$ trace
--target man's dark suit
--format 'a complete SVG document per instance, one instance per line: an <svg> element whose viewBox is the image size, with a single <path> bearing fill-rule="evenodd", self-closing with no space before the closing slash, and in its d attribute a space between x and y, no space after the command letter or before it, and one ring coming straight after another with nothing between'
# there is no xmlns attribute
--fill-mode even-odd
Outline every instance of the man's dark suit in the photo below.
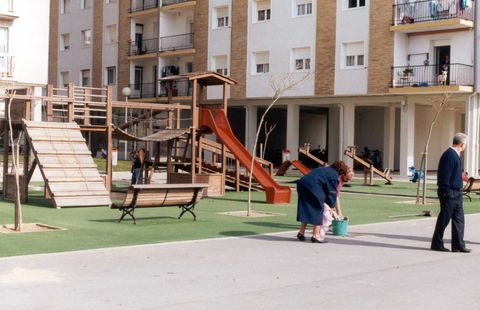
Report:
<svg viewBox="0 0 480 310"><path fill-rule="evenodd" d="M444 248L443 238L444 230L452 219L452 251L460 251L465 249L464 236L464 223L463 196L461 190L463 186L461 162L458 154L453 148L449 148L442 155L439 162L437 179L438 189L438 195L440 202L441 209L437 219L435 230L432 238L431 247L432 250L440 250Z"/></svg>

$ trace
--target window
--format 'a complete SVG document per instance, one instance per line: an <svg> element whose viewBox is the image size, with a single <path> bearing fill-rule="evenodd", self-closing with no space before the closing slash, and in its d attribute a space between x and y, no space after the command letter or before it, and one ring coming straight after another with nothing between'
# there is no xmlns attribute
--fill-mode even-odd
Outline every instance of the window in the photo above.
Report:
<svg viewBox="0 0 480 310"><path fill-rule="evenodd" d="M12 12L13 10L13 0L0 0L0 12Z"/></svg>
<svg viewBox="0 0 480 310"><path fill-rule="evenodd" d="M107 85L115 85L116 83L116 67L114 66L110 67L107 67L106 70L106 75Z"/></svg>
<svg viewBox="0 0 480 310"><path fill-rule="evenodd" d="M216 56L212 57L212 62L211 64L212 70L220 74L224 75L228 75L228 60L227 55L219 55L221 56Z"/></svg>
<svg viewBox="0 0 480 310"><path fill-rule="evenodd" d="M82 45L83 48L91 47L91 30L89 29L85 30L84 29L81 33Z"/></svg>
<svg viewBox="0 0 480 310"><path fill-rule="evenodd" d="M271 5L270 1L262 0L258 0L255 2L256 8L256 22L270 20L271 16Z"/></svg>
<svg viewBox="0 0 480 310"><path fill-rule="evenodd" d="M228 11L228 7L226 6L224 7L218 7L214 9L215 23L216 28L228 27L229 23Z"/></svg>
<svg viewBox="0 0 480 310"><path fill-rule="evenodd" d="M364 42L352 42L354 43L349 43L343 44L344 58L344 66L347 67L361 67L365 65L364 60L365 59L364 54Z"/></svg>
<svg viewBox="0 0 480 310"><path fill-rule="evenodd" d="M6 27L0 27L0 53L8 53L9 51L9 46L8 42L9 34L9 29Z"/></svg>
<svg viewBox="0 0 480 310"><path fill-rule="evenodd" d="M86 70L81 70L81 86L86 87L90 86L90 70L88 69L84 69Z"/></svg>
<svg viewBox="0 0 480 310"><path fill-rule="evenodd" d="M68 33L64 33L66 34L61 34L61 43L60 50L62 51L66 51L70 50L70 34Z"/></svg>
<svg viewBox="0 0 480 310"><path fill-rule="evenodd" d="M86 9L91 8L91 0L80 0L81 9Z"/></svg>
<svg viewBox="0 0 480 310"><path fill-rule="evenodd" d="M269 65L270 67L269 60L269 52L255 52L253 56L254 62L254 66L253 70L252 70L254 74L265 74L269 72Z"/></svg>
<svg viewBox="0 0 480 310"><path fill-rule="evenodd" d="M70 12L71 10L71 0L61 0L60 3L60 14L64 14Z"/></svg>
<svg viewBox="0 0 480 310"><path fill-rule="evenodd" d="M311 0L305 1L307 0L297 0L296 9L296 16L298 16L311 15L313 11L313 6Z"/></svg>
<svg viewBox="0 0 480 310"><path fill-rule="evenodd" d="M347 0L348 2L348 8L365 7L366 5L366 0Z"/></svg>
<svg viewBox="0 0 480 310"><path fill-rule="evenodd" d="M292 57L293 61L292 62L293 66L292 71L295 71L310 70L311 66L311 63L310 48L308 47L304 48L294 48L292 51Z"/></svg>
<svg viewBox="0 0 480 310"><path fill-rule="evenodd" d="M185 69L186 73L190 73L193 72L193 62L186 62L186 67Z"/></svg>
<svg viewBox="0 0 480 310"><path fill-rule="evenodd" d="M111 25L107 25L106 27L106 31L105 38L107 44L115 43L117 40L117 28L115 24Z"/></svg>
<svg viewBox="0 0 480 310"><path fill-rule="evenodd" d="M61 85L64 87L68 87L69 79L69 72L67 71L60 73L61 77Z"/></svg>

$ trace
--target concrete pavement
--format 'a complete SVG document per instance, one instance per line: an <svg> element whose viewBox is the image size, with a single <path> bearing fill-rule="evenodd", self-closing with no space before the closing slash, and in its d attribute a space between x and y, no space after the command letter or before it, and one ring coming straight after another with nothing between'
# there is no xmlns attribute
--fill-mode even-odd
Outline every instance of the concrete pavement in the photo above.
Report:
<svg viewBox="0 0 480 310"><path fill-rule="evenodd" d="M257 309L480 309L480 215L468 215L466 219L466 242L472 253L441 253L428 250L436 218L428 218L392 223L365 225L350 227L350 237L329 237L329 244L316 244L294 240L296 232L148 245L6 258L0 259L0 309ZM450 232L447 228L446 235L449 241Z"/></svg>

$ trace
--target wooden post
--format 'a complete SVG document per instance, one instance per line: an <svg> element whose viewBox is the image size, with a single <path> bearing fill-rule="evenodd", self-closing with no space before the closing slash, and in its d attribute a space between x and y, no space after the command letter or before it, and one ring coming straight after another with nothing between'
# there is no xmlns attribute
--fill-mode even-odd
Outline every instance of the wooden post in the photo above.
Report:
<svg viewBox="0 0 480 310"><path fill-rule="evenodd" d="M174 142L171 138L167 143L167 183L171 183L169 179L172 172L173 173L174 171L172 163L172 150L173 142Z"/></svg>
<svg viewBox="0 0 480 310"><path fill-rule="evenodd" d="M53 103L51 100L47 100L47 108L46 112L47 116L47 121L49 122L53 121ZM53 85L49 84L47 87L47 96L50 98L52 98L54 94L53 87Z"/></svg>
<svg viewBox="0 0 480 310"><path fill-rule="evenodd" d="M7 183L6 181L8 172L9 156L9 149L10 145L9 134L9 127L7 122L4 122L4 133L3 137L4 141L3 160L3 192L2 190L4 200L6 197L7 187ZM7 111L7 102L5 105L5 111Z"/></svg>
<svg viewBox="0 0 480 310"><path fill-rule="evenodd" d="M224 143L222 143L222 173L224 178L226 179L226 155L226 147ZM226 115L227 113L227 85L225 82L223 85L223 110ZM236 181L237 183L239 182L237 181Z"/></svg>
<svg viewBox="0 0 480 310"><path fill-rule="evenodd" d="M90 125L90 111L89 104L85 102L84 107L84 125ZM85 97L84 95L85 101L91 101L91 96L90 98L91 90L89 89L85 89Z"/></svg>
<svg viewBox="0 0 480 310"><path fill-rule="evenodd" d="M25 200L21 202L28 202L28 186L30 178L29 177L29 171L30 151L30 146L25 136L24 141L24 149L25 155L24 153L23 172L23 188L24 196L23 194L24 199Z"/></svg>
<svg viewBox="0 0 480 310"><path fill-rule="evenodd" d="M68 122L73 122L74 120L74 85L73 83L69 83L68 86L68 96L69 100L67 104L68 118Z"/></svg>
<svg viewBox="0 0 480 310"><path fill-rule="evenodd" d="M202 149L203 137L201 136L199 136L198 143L198 163L199 161L198 168L198 174L201 174L202 172L202 162L203 158Z"/></svg>
<svg viewBox="0 0 480 310"><path fill-rule="evenodd" d="M198 81L195 79L193 82L192 106L191 108L192 120L192 125L190 129L191 133L191 182L195 184L195 174L196 154L195 145L196 135L196 131L198 124L197 104L198 94Z"/></svg>
<svg viewBox="0 0 480 310"><path fill-rule="evenodd" d="M107 176L106 183L107 191L111 192L112 184L112 175L113 171L112 162L112 146L113 148L112 141L112 87L108 85L107 90L107 96L106 115L106 119L107 141L107 155L106 172Z"/></svg>
<svg viewBox="0 0 480 310"><path fill-rule="evenodd" d="M369 175L370 181L370 185L373 185L373 179L374 171L374 167L372 164L370 167L370 177Z"/></svg>
<svg viewBox="0 0 480 310"><path fill-rule="evenodd" d="M240 163L238 159L235 159L235 184L236 192L240 192ZM226 179L226 176L225 177Z"/></svg>

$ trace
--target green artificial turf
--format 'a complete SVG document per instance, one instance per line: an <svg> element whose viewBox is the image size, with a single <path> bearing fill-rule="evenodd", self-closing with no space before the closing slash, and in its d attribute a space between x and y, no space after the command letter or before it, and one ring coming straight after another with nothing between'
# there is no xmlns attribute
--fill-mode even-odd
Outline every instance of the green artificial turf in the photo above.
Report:
<svg viewBox="0 0 480 310"><path fill-rule="evenodd" d="M247 210L247 193L228 192L222 197L203 199L196 207L197 221L193 221L191 215L187 213L181 220L176 219L181 209L174 207L137 209L137 225L133 225L131 220L126 220L121 223L117 222L121 212L104 207L53 209L49 202L42 198L40 192L31 192L29 203L22 206L24 223L43 223L68 229L61 231L13 234L0 234L1 256L9 256L122 246L188 240L257 234L295 230L299 227L296 218L296 193L292 192L292 203L288 205L271 205L264 203L266 195L262 192L253 192L253 211L268 211L282 214L277 216L258 218L244 218L217 214L222 212ZM414 218L388 218L386 216L419 213L425 209L433 210L436 215L438 211L438 204L425 206L410 204L398 203L404 201L413 201L413 197L396 197L364 195L344 191L341 198L344 214L350 218L350 225L402 220ZM13 203L0 201L0 224L13 223ZM480 199L475 196L472 203L465 199L465 213L480 212ZM353 184L352 189L358 185Z"/></svg>

